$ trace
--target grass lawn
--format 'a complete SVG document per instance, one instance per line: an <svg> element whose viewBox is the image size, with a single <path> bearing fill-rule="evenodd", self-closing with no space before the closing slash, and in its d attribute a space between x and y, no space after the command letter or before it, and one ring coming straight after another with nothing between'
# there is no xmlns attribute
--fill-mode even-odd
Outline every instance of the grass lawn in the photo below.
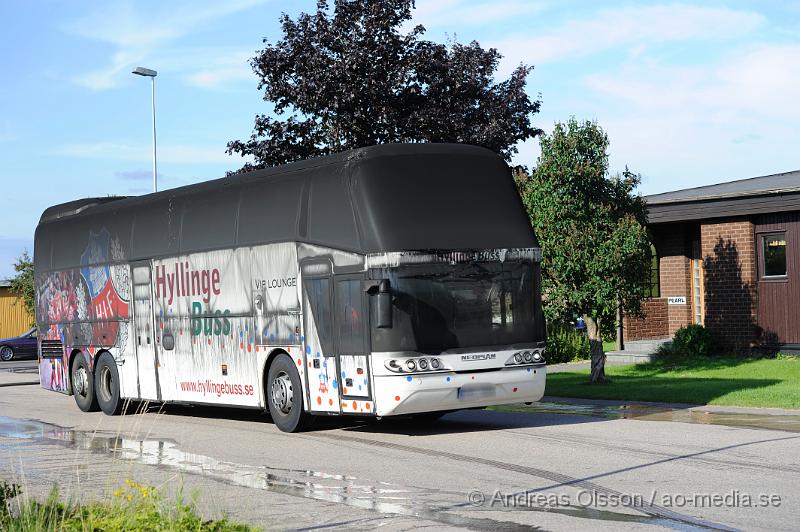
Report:
<svg viewBox="0 0 800 532"><path fill-rule="evenodd" d="M589 370L551 374L547 376L546 395L564 397L643 401L787 408L800 409L800 358L780 357L776 359L733 358L694 358L659 360L644 364L606 367L606 374L611 382L603 385L588 385Z"/></svg>

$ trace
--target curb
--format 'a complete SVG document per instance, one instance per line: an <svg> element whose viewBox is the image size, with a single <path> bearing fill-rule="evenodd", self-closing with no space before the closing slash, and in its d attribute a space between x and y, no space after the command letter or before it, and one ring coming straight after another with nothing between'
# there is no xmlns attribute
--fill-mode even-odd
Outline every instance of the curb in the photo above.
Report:
<svg viewBox="0 0 800 532"><path fill-rule="evenodd" d="M35 381L26 381L10 383L0 383L0 388L5 387L20 386L33 385L37 385L41 383L37 380Z"/></svg>
<svg viewBox="0 0 800 532"><path fill-rule="evenodd" d="M748 414L782 416L800 416L800 409L788 409L776 407L755 407L720 405L706 405L683 403L649 402L650 401L627 400L586 399L551 396L546 395L540 401L547 402L576 405L617 406L621 407L638 405L677 410L688 410L721 414Z"/></svg>

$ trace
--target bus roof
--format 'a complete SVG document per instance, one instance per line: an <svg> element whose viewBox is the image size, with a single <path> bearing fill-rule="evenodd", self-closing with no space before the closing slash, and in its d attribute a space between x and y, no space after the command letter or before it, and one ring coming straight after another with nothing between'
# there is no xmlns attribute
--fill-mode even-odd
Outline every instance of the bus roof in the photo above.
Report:
<svg viewBox="0 0 800 532"><path fill-rule="evenodd" d="M536 240L507 165L499 156L486 149L468 145L426 144L388 144L359 149L135 197L88 198L54 206L44 211L37 228L34 255L37 270L59 269L116 259L138 260L224 248L287 241L305 242L360 253L426 250L452 250L537 247ZM111 240L116 257L95 258L88 250L98 238Z"/></svg>

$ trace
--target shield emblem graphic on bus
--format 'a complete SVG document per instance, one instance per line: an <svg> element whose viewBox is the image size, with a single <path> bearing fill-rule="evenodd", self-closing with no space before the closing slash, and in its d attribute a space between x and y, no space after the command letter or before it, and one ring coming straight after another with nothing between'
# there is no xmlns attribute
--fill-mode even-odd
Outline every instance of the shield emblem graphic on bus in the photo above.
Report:
<svg viewBox="0 0 800 532"><path fill-rule="evenodd" d="M119 323L116 318L128 318L128 302L119 295L113 281L111 267L108 263L111 260L109 250L111 239L110 235L106 228L97 233L90 231L88 246L81 256L81 274L88 289L91 306L90 314L94 320L98 320L92 325L93 345L109 345L115 343L119 330Z"/></svg>

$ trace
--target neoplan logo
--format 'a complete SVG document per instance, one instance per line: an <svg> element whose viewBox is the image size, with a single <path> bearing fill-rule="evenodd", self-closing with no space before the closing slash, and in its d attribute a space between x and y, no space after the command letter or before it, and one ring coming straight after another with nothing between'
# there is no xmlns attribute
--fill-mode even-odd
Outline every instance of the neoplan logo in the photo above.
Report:
<svg viewBox="0 0 800 532"><path fill-rule="evenodd" d="M479 361L492 360L496 359L496 353L489 353L487 354L470 354L461 356L461 360L466 362Z"/></svg>

